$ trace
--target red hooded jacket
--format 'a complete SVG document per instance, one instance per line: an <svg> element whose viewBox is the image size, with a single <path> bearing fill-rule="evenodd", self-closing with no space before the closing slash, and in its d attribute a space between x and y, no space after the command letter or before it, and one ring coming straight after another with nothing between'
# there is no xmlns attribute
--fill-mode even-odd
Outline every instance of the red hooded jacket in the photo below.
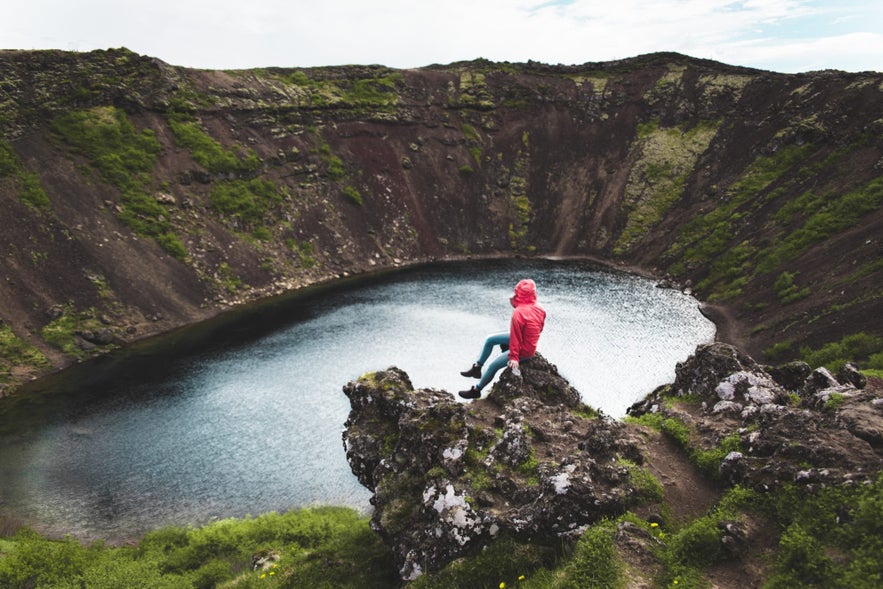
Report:
<svg viewBox="0 0 883 589"><path fill-rule="evenodd" d="M514 295L510 300L514 308L510 323L509 360L517 360L532 357L536 352L537 344L545 322L546 312L536 301L537 297L536 286L533 280L525 279L518 282L515 288Z"/></svg>

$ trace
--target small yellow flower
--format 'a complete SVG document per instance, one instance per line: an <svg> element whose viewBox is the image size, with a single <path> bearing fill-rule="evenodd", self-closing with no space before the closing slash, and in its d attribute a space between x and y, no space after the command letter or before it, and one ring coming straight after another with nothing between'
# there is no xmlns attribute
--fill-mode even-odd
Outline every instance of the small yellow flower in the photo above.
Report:
<svg viewBox="0 0 883 589"><path fill-rule="evenodd" d="M275 575L275 571L270 571L269 575Z"/></svg>
<svg viewBox="0 0 883 589"><path fill-rule="evenodd" d="M525 579L525 575L520 575L518 578L519 581L523 581Z"/></svg>
<svg viewBox="0 0 883 589"><path fill-rule="evenodd" d="M658 523L654 522L650 524L651 529L652 528L654 528L658 527Z"/></svg>
<svg viewBox="0 0 883 589"><path fill-rule="evenodd" d="M499 588L501 589L505 589L506 585L505 582L501 582L499 585Z"/></svg>
<svg viewBox="0 0 883 589"><path fill-rule="evenodd" d="M259 578L262 579L264 579L266 576L266 574L261 574Z"/></svg>
<svg viewBox="0 0 883 589"><path fill-rule="evenodd" d="M674 585L677 585L679 582L676 578L673 582Z"/></svg>

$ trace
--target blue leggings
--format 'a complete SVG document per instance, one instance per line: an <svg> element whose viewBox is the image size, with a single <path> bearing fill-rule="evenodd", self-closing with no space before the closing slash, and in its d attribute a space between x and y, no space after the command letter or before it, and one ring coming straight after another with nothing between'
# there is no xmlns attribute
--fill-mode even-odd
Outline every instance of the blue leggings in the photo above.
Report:
<svg viewBox="0 0 883 589"><path fill-rule="evenodd" d="M502 345L508 346L509 342L509 331L491 335L486 338L481 354L476 363L483 367L490 356L495 346ZM506 366L508 362L508 352L504 352L495 358L484 370L481 378L479 382L476 386L479 391L493 379L497 372ZM521 358L520 361L524 361L529 358Z"/></svg>

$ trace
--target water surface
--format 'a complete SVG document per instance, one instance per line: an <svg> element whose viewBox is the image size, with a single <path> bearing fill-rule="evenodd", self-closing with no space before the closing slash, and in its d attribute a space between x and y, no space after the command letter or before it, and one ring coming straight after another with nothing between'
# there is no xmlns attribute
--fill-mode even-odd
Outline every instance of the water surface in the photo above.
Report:
<svg viewBox="0 0 883 589"><path fill-rule="evenodd" d="M350 408L341 386L364 373L395 365L408 373L415 386L458 391L473 383L457 374L474 362L486 334L508 330L509 296L516 281L527 276L535 279L548 319L538 348L581 393L585 402L615 417L623 416L627 407L660 384L673 381L675 364L690 355L698 344L713 339L715 327L699 313L697 301L676 291L658 288L649 280L580 262L512 261L448 264L403 272L374 283L356 285L289 302L257 319L239 319L238 328L209 333L197 346L183 346L174 339L160 352L113 365L113 370L92 369L89 379L66 384L63 409L52 410L52 418L2 435L0 448L0 510L47 532L111 539L128 538L165 524L196 525L218 519L329 502L368 511L368 493L350 472L341 443L341 432Z"/></svg>

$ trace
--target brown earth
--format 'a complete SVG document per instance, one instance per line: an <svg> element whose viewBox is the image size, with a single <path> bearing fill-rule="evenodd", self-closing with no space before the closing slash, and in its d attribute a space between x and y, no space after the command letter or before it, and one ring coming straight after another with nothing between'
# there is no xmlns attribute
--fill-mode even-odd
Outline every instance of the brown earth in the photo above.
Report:
<svg viewBox="0 0 883 589"><path fill-rule="evenodd" d="M0 362L3 388L126 343L200 321L248 302L343 276L441 259L531 255L589 258L687 286L702 299L718 298L705 309L719 324L720 336L762 361L788 360L804 345L818 347L858 331L883 336L880 263L883 214L878 203L792 255L768 271L752 272L768 248L800 234L814 209L794 208L787 223L783 212L805 195L824 194L831 205L860 190L877 195L883 151L883 74L828 71L786 76L667 53L579 66L470 62L402 71L376 66L235 71L188 70L122 49L87 53L0 51L0 74L8 100L0 105L0 129L12 171L0 174L0 254L0 318L16 336L48 357L48 369L9 360ZM181 260L167 254L152 238L137 234L120 218L127 205L118 184L102 175L92 156L62 140L51 124L65 113L116 113L155 137L161 150L143 190L156 198L188 254ZM233 180L271 181L283 199L264 214L262 239L250 236L256 228L212 206L213 191ZM41 335L41 330L60 309L100 317L118 343L64 354ZM259 157L259 168L245 173L209 171L169 126L170 111L184 113L222 150ZM689 240L692 226L739 197L741 186L755 182L752 195ZM48 209L33 209L18 197L30 173L51 202ZM785 272L810 295L784 305L772 285ZM759 171L786 150L799 150L801 156L758 181ZM692 143L705 127L715 129L707 143ZM741 286L722 299L731 279ZM357 190L361 205L345 197ZM664 187L679 186L675 199Z"/></svg>

